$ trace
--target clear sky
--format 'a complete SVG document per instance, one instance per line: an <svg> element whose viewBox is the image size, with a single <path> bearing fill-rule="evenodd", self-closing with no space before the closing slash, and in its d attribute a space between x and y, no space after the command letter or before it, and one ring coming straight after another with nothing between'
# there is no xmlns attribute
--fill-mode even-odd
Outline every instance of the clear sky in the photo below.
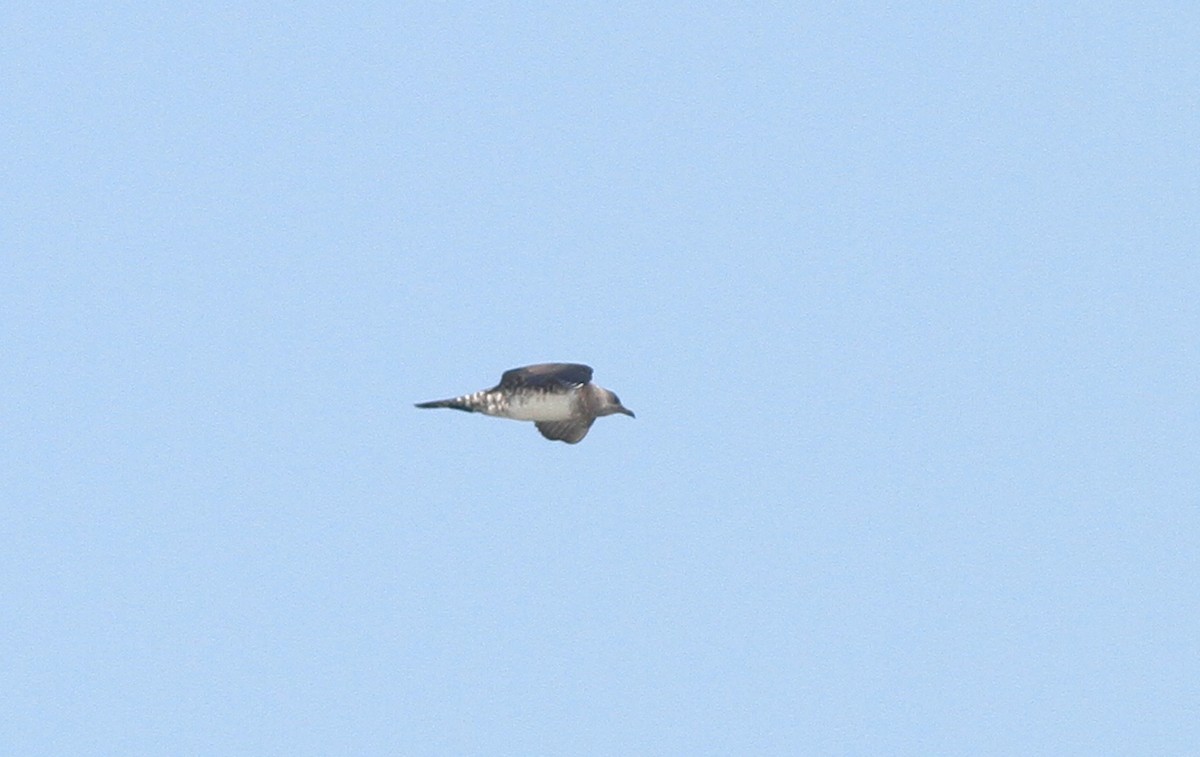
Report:
<svg viewBox="0 0 1200 757"><path fill-rule="evenodd" d="M0 753L16 755L1200 754L1200 5L1068 2L1019 11L1009 3L5 3L0 65L0 544ZM579 446L546 442L531 425L411 405L491 386L506 368L543 361L584 361L638 416L602 418Z"/></svg>

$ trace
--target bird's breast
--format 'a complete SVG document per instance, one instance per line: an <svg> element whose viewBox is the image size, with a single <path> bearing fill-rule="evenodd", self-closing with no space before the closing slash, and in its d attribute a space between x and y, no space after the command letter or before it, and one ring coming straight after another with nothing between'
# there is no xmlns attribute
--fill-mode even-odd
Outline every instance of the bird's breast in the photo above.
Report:
<svg viewBox="0 0 1200 757"><path fill-rule="evenodd" d="M513 394L509 399L507 417L518 420L531 421L557 421L570 419L574 416L575 392L522 392Z"/></svg>

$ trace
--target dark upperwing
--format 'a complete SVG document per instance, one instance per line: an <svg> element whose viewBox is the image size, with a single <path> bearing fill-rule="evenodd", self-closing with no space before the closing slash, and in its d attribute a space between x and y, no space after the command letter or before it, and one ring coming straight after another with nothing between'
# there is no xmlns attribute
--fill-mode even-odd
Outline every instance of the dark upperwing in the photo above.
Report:
<svg viewBox="0 0 1200 757"><path fill-rule="evenodd" d="M513 388L532 387L539 388L585 384L591 381L594 370L588 365L565 363L547 363L515 368L504 372L497 388Z"/></svg>

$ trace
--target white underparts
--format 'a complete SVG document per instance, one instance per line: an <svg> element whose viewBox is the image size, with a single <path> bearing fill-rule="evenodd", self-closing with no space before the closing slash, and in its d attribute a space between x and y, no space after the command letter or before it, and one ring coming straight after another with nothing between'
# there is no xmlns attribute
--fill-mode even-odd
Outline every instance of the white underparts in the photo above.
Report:
<svg viewBox="0 0 1200 757"><path fill-rule="evenodd" d="M558 421L570 419L574 416L575 393L571 392L516 392L509 395L507 411L502 414L510 419L529 421Z"/></svg>

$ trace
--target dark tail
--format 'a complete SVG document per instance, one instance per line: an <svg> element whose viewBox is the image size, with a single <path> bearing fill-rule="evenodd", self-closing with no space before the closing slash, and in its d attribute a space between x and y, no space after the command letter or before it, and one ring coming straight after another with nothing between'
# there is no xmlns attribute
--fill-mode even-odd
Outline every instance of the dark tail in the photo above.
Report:
<svg viewBox="0 0 1200 757"><path fill-rule="evenodd" d="M424 409L435 408L447 408L470 412L474 412L471 407L466 404L462 398L454 398L445 400L433 401L415 404L415 407Z"/></svg>

